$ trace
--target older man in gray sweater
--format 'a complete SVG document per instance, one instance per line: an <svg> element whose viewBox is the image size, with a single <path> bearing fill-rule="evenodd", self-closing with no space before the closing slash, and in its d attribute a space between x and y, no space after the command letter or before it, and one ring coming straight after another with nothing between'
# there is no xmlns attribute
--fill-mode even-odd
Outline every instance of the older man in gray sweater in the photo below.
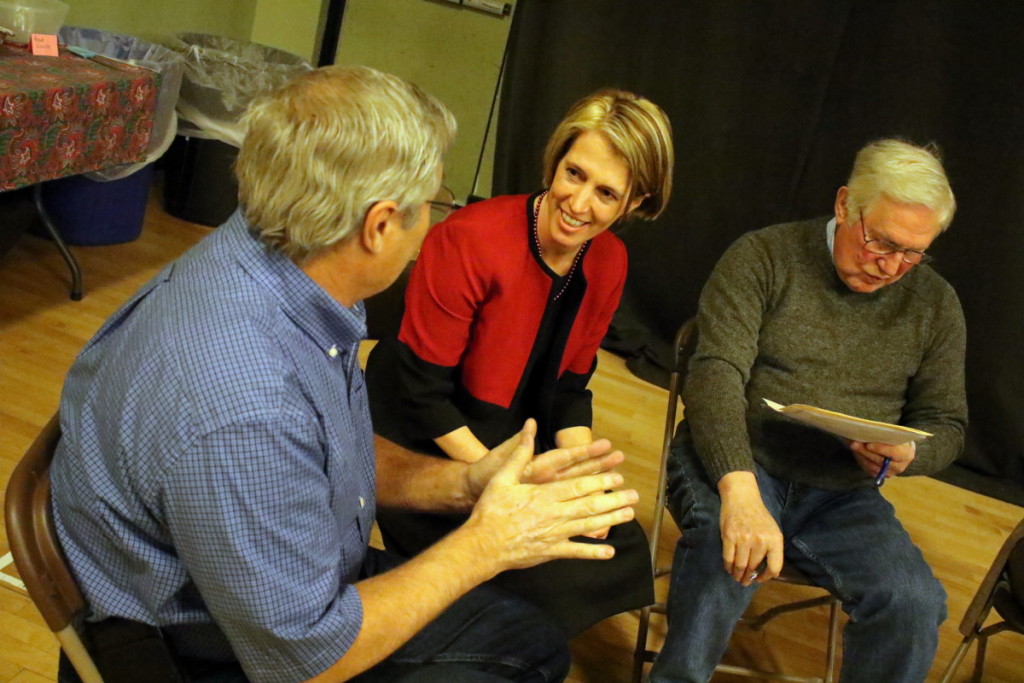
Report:
<svg viewBox="0 0 1024 683"><path fill-rule="evenodd" d="M929 474L950 464L961 450L967 421L964 382L965 323L957 297L948 283L927 265L927 249L951 221L956 202L935 152L897 140L881 140L859 151L848 184L838 190L834 217L774 226L742 236L721 258L702 293L698 318L699 340L684 391L685 414L670 461L670 510L683 531L676 553L670 597L668 640L652 671L651 681L707 681L726 648L732 629L759 585L777 576L785 561L840 597L850 618L844 633L843 682L922 682L934 656L939 625L946 616L945 593L875 485L887 476ZM933 436L918 444L891 445L850 441L785 418L764 406L764 397L783 403L801 403L930 432Z"/></svg>

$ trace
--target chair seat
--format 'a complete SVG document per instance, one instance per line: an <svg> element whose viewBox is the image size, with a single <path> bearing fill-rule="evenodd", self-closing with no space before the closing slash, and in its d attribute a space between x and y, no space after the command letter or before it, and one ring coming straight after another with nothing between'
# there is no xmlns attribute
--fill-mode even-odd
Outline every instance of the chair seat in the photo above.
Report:
<svg viewBox="0 0 1024 683"><path fill-rule="evenodd" d="M783 568L780 574L775 580L795 585L818 587L806 575L789 563L784 563Z"/></svg>

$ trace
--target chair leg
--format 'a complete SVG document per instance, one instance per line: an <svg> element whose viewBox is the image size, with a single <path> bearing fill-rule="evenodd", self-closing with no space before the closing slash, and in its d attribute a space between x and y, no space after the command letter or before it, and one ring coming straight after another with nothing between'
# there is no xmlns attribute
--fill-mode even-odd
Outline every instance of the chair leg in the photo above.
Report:
<svg viewBox="0 0 1024 683"><path fill-rule="evenodd" d="M940 683L950 683L955 673L962 661L971 644L975 639L977 634L973 632L963 639L946 669Z"/></svg>
<svg viewBox="0 0 1024 683"><path fill-rule="evenodd" d="M824 679L824 683L834 683L836 654L838 648L839 626L841 602L833 598L830 603L830 610L828 636L826 652L826 666Z"/></svg>
<svg viewBox="0 0 1024 683"><path fill-rule="evenodd" d="M976 683L981 681L982 677L985 656L986 654L988 637L983 634L979 634L978 641L978 648L976 654L975 666L972 680Z"/></svg>
<svg viewBox="0 0 1024 683"><path fill-rule="evenodd" d="M84 683L102 683L102 678L78 634L70 624L55 634L70 663Z"/></svg>
<svg viewBox="0 0 1024 683"><path fill-rule="evenodd" d="M644 665L646 658L648 633L650 614L650 606L641 608L637 638L634 653L634 658L632 678L632 683L640 683L642 678Z"/></svg>

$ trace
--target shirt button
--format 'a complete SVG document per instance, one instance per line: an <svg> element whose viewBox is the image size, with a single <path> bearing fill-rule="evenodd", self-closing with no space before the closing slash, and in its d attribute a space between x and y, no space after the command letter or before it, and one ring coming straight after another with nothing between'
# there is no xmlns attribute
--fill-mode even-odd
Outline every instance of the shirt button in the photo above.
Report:
<svg viewBox="0 0 1024 683"><path fill-rule="evenodd" d="M358 497L360 507L362 508L365 507L365 499L361 496Z"/></svg>
<svg viewBox="0 0 1024 683"><path fill-rule="evenodd" d="M339 352L336 346L332 344L332 347L327 352L330 358L335 358L338 356Z"/></svg>

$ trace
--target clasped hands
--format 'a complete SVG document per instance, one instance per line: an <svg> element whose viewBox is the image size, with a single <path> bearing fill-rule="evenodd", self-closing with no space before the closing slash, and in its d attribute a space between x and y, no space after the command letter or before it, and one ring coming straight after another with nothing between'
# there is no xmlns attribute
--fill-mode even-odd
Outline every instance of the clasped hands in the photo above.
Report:
<svg viewBox="0 0 1024 683"><path fill-rule="evenodd" d="M603 439L585 445L556 449L534 456L535 423L531 418L517 435L466 468L467 488L478 499L466 527L483 531L481 552L495 554L505 568L525 568L553 559L609 559L615 554L610 545L573 542L569 539L632 520L638 495L634 489L617 490L623 483L623 477L612 469L625 459L620 451L611 451L611 443Z"/></svg>
<svg viewBox="0 0 1024 683"><path fill-rule="evenodd" d="M880 443L868 443L857 441L850 441L849 446L858 465L873 478L878 477L885 459L889 458L890 462L885 478L896 476L903 473L910 465L916 457L916 444L912 442L898 445L892 445Z"/></svg>

